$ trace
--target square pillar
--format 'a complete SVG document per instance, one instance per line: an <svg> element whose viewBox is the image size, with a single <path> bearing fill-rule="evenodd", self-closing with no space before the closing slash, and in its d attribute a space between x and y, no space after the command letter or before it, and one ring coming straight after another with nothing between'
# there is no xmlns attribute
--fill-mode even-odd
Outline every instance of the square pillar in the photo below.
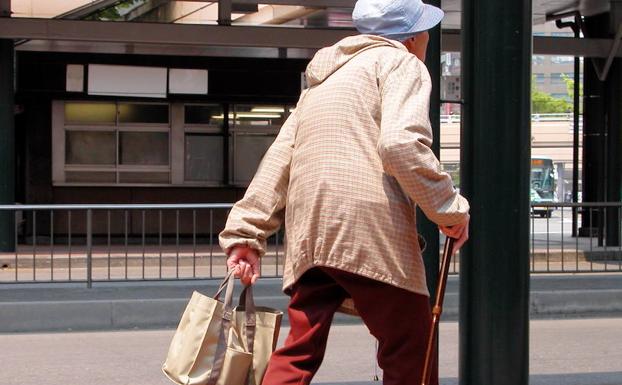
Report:
<svg viewBox="0 0 622 385"><path fill-rule="evenodd" d="M14 105L14 43L12 40L0 39L0 204L13 204L15 199L15 158ZM0 212L0 251L14 251L15 243L14 214L10 212Z"/></svg>
<svg viewBox="0 0 622 385"><path fill-rule="evenodd" d="M460 287L459 364L460 385L527 385L529 380L529 192L531 120L530 115L530 78L532 35L531 30L532 17L531 0L500 1L496 0L462 0L462 90L464 102L462 117L461 150L461 191L471 203L471 218L470 239L461 251Z"/></svg>

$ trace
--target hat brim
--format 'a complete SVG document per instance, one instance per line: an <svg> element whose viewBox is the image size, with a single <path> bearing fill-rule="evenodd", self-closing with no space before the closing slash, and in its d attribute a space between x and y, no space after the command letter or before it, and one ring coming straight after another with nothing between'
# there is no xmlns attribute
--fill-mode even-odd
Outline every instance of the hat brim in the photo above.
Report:
<svg viewBox="0 0 622 385"><path fill-rule="evenodd" d="M434 6L427 4L423 4L424 8L421 17L413 25L408 32L403 32L392 34L385 34L380 36L394 40L403 41L419 33L430 29L434 27L439 23L440 23L444 16L444 11Z"/></svg>

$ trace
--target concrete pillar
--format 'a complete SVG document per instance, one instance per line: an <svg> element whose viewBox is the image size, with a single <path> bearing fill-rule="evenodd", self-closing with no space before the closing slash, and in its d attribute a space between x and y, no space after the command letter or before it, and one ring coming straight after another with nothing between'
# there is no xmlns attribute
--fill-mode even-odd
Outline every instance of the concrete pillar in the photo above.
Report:
<svg viewBox="0 0 622 385"><path fill-rule="evenodd" d="M462 90L464 102L462 120L461 149L461 190L471 203L471 237L461 253L460 288L460 328L459 369L461 385L527 385L529 378L529 226L530 118L531 12L531 0L500 1L496 0L462 0Z"/></svg>
<svg viewBox="0 0 622 385"><path fill-rule="evenodd" d="M15 199L14 195L15 191L15 160L14 105L14 44L12 40L0 39L0 204L13 204ZM12 213L4 212L0 212L0 251L14 251L15 246L14 217Z"/></svg>
<svg viewBox="0 0 622 385"><path fill-rule="evenodd" d="M622 149L622 59L615 59L608 76L605 86L606 105L607 116L606 161L606 180L605 194L607 202L616 202L618 203L622 201L621 187L622 181L622 157L620 153ZM605 241L607 246L616 246L620 245L620 209L614 207L608 209L604 218L605 224Z"/></svg>
<svg viewBox="0 0 622 385"><path fill-rule="evenodd" d="M606 164L606 181L605 194L607 202L622 202L622 157L620 153L622 149L622 59L615 59L606 80L605 89L607 115ZM608 209L604 219L606 231L605 238L607 246L620 246L621 210L616 208ZM622 0L611 0L609 36L614 36L622 22Z"/></svg>
<svg viewBox="0 0 622 385"><path fill-rule="evenodd" d="M605 177L605 145L606 141L605 108L605 88L603 83L598 79L598 75L591 58L585 58L584 69L584 98L583 151L583 181L582 194L583 202L605 202L605 191L604 187ZM608 36L608 13L585 18L586 35L591 38L604 37ZM602 218L597 211L584 210L579 231L579 236L589 236L596 235L602 226ZM602 67L602 60L597 62Z"/></svg>

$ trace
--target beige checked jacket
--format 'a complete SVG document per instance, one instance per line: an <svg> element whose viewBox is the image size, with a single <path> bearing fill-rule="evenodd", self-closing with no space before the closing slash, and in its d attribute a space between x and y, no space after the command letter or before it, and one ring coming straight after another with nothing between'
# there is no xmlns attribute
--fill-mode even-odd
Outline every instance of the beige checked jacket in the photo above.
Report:
<svg viewBox="0 0 622 385"><path fill-rule="evenodd" d="M249 245L263 255L266 249L266 239L285 222L286 237L284 275L285 292L307 270L315 266L330 266L367 277L428 296L423 265L416 229L415 202L429 218L439 225L453 225L462 221L469 211L468 202L456 192L449 175L441 171L439 162L431 150L432 136L428 115L431 83L426 67L399 42L369 35L346 37L335 45L320 50L308 65L306 75L309 88L303 92L295 110L282 127L278 136L266 154L243 199L236 203L219 238L221 247L228 252L234 245Z"/></svg>

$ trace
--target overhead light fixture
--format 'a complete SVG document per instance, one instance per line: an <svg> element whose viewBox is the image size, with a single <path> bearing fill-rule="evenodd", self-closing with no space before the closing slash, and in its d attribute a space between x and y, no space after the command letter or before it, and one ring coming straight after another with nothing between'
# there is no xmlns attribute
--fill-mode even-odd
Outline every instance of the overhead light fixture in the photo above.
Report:
<svg viewBox="0 0 622 385"><path fill-rule="evenodd" d="M221 120L224 119L224 115L222 114L218 115L211 116L212 119L217 119ZM233 119L234 118L234 114L233 113L229 113L228 116L229 119Z"/></svg>
<svg viewBox="0 0 622 385"><path fill-rule="evenodd" d="M250 112L269 113L284 113L284 108L282 107L271 107L265 106L267 107L253 107Z"/></svg>
<svg viewBox="0 0 622 385"><path fill-rule="evenodd" d="M237 113L236 116L238 118L265 118L272 119L281 118L281 114L263 113L251 112L248 112L244 113Z"/></svg>

